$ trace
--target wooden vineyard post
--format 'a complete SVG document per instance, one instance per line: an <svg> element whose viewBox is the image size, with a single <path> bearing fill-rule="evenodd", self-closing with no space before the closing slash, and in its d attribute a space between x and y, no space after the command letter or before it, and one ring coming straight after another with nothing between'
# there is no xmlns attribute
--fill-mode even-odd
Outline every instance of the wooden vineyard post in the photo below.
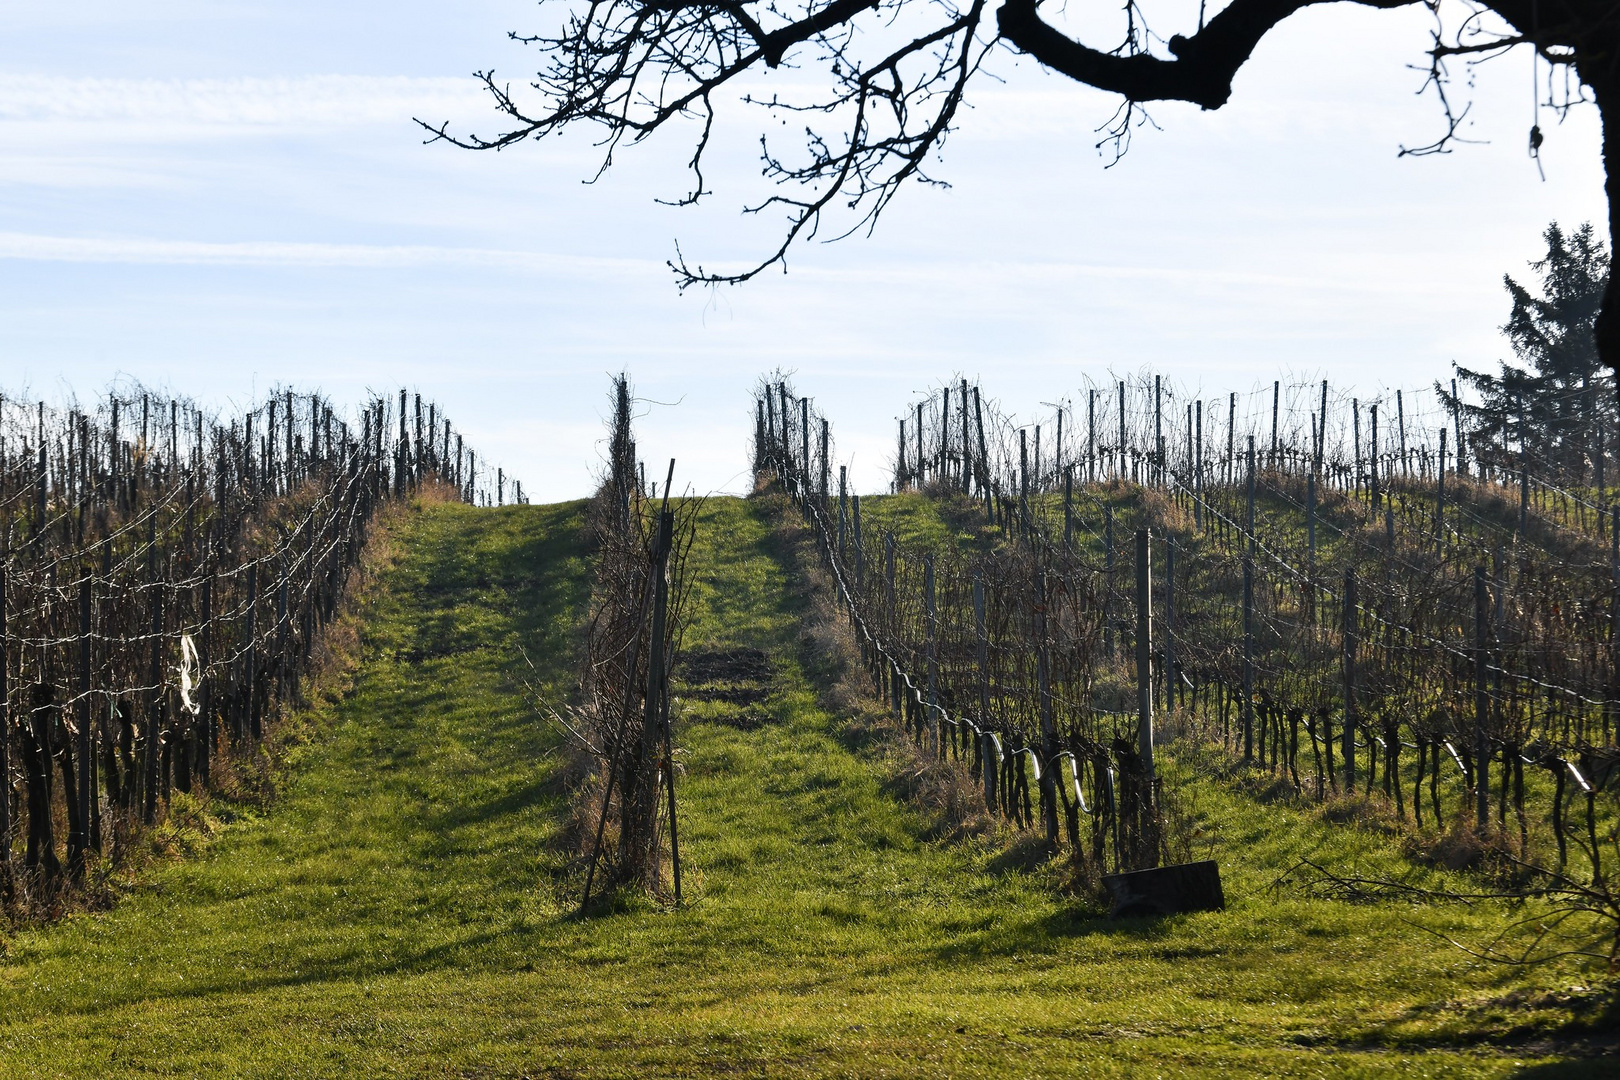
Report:
<svg viewBox="0 0 1620 1080"><path fill-rule="evenodd" d="M1052 468L1054 477L1064 472L1063 455L1063 425L1064 409L1061 400L1056 407L1056 427Z"/></svg>
<svg viewBox="0 0 1620 1080"><path fill-rule="evenodd" d="M1610 693L1611 711L1620 710L1620 506L1614 506L1610 512L1611 571L1611 590ZM1611 737L1612 729L1606 724L1605 739ZM0 630L3 630L3 617L0 617ZM1616 723L1620 723L1620 715L1616 715ZM5 685L0 680L0 690Z"/></svg>
<svg viewBox="0 0 1620 1080"><path fill-rule="evenodd" d="M1114 531L1114 514L1112 504L1105 507L1104 556L1103 638L1104 650L1111 662L1115 656L1115 652L1112 601L1114 586L1115 552Z"/></svg>
<svg viewBox="0 0 1620 1080"><path fill-rule="evenodd" d="M1451 379L1451 396L1455 437L1456 468L1459 475L1467 475L1467 466L1465 458L1465 446L1461 422L1461 404L1457 394L1457 380Z"/></svg>
<svg viewBox="0 0 1620 1080"><path fill-rule="evenodd" d="M1194 484L1193 475L1196 456L1194 441L1195 433L1193 404L1189 401L1186 406L1186 449L1185 466L1182 473L1184 480L1183 487L1188 490L1192 490Z"/></svg>
<svg viewBox="0 0 1620 1080"><path fill-rule="evenodd" d="M1307 481L1306 519L1307 545L1306 579L1307 615L1314 624L1315 619L1316 603L1315 576L1317 540L1316 534L1317 492L1317 474L1314 470L1308 474Z"/></svg>
<svg viewBox="0 0 1620 1080"><path fill-rule="evenodd" d="M212 755L217 746L217 723L214 715L212 690L213 678L208 674L211 661L212 617L214 576L211 570L203 579L201 590L201 621L198 662L199 680L199 698L200 744L197 765L200 782L205 789L209 786Z"/></svg>
<svg viewBox="0 0 1620 1080"><path fill-rule="evenodd" d="M1256 467L1255 441L1251 434L1247 440L1246 475L1246 510L1245 519L1246 549L1252 557L1255 549Z"/></svg>
<svg viewBox="0 0 1620 1080"><path fill-rule="evenodd" d="M277 607L276 622L275 666L276 688L278 700L284 700L289 688L288 683L287 646L289 627L289 568L284 554L281 562L276 602Z"/></svg>
<svg viewBox="0 0 1620 1080"><path fill-rule="evenodd" d="M1156 786L1153 721L1151 549L1149 529L1139 529L1136 534L1136 665L1138 712L1138 752L1142 777L1140 830L1141 846L1137 861L1139 869L1157 866L1158 860Z"/></svg>
<svg viewBox="0 0 1620 1080"><path fill-rule="evenodd" d="M810 459L810 435L808 405L808 398L800 398L799 403L801 446L801 460L796 471L798 478L797 492L801 506L807 505L810 496L810 481L809 477Z"/></svg>
<svg viewBox="0 0 1620 1080"><path fill-rule="evenodd" d="M1402 391L1397 388L1396 395L1399 452L1401 457L1402 472L1403 478L1409 477L1410 473Z"/></svg>
<svg viewBox="0 0 1620 1080"><path fill-rule="evenodd" d="M1154 378L1154 429L1155 439L1152 451L1155 457L1151 474L1153 486L1163 488L1165 483L1164 441L1162 425L1162 377L1156 374Z"/></svg>
<svg viewBox="0 0 1620 1080"><path fill-rule="evenodd" d="M924 405L920 401L916 407L915 435L916 449L916 464L914 485L920 490L925 486L927 472L924 457L923 427L924 413Z"/></svg>
<svg viewBox="0 0 1620 1080"><path fill-rule="evenodd" d="M897 463L895 481L895 493L899 493L904 490L908 483L908 471L906 457L907 452L906 419L900 418L898 424Z"/></svg>
<svg viewBox="0 0 1620 1080"><path fill-rule="evenodd" d="M1164 703L1167 710L1172 710L1177 706L1178 685L1174 644L1176 549L1175 536L1167 535L1165 540L1166 552L1164 625L1163 639L1164 671Z"/></svg>
<svg viewBox="0 0 1620 1080"><path fill-rule="evenodd" d="M837 560L841 568L845 559L849 506L847 488L847 466L839 466L839 495L837 529ZM846 596L845 601L851 599Z"/></svg>
<svg viewBox="0 0 1620 1080"><path fill-rule="evenodd" d="M979 484L988 509L991 504L991 486L989 476L989 463L982 411L982 402L979 388L975 386L973 390L974 410L978 455Z"/></svg>
<svg viewBox="0 0 1620 1080"><path fill-rule="evenodd" d="M1028 499L1029 493L1029 460L1026 429L1019 428L1019 442L1020 458L1018 484L1020 525L1020 531L1027 534L1029 521Z"/></svg>
<svg viewBox="0 0 1620 1080"><path fill-rule="evenodd" d="M1343 676L1344 717L1341 750L1346 793L1353 793L1355 784L1356 756L1355 752L1356 690L1357 613L1356 582L1353 572L1347 571L1344 578L1343 600L1342 668Z"/></svg>
<svg viewBox="0 0 1620 1080"><path fill-rule="evenodd" d="M928 744L943 758L944 746L937 737L937 730L932 709L936 702L937 674L937 618L934 563L932 552L924 555L924 596L926 645L926 684L924 696L925 713L923 720L928 726Z"/></svg>
<svg viewBox="0 0 1620 1080"><path fill-rule="evenodd" d="M1196 530L1202 534L1205 522L1203 499L1204 495L1204 462L1203 403L1201 399L1195 402L1195 444L1193 458L1194 520Z"/></svg>
<svg viewBox="0 0 1620 1080"><path fill-rule="evenodd" d="M1254 710L1253 706L1254 684L1253 577L1254 564L1252 555L1245 555L1242 561L1242 685L1241 720L1245 764L1252 764L1254 759Z"/></svg>
<svg viewBox="0 0 1620 1080"><path fill-rule="evenodd" d="M257 587L258 565L256 561L248 567L246 623L245 632L245 703L248 735L257 742L261 735L256 688L256 669L257 647L256 641Z"/></svg>
<svg viewBox="0 0 1620 1080"><path fill-rule="evenodd" d="M1064 549L1072 552L1073 514L1073 466L1064 469Z"/></svg>
<svg viewBox="0 0 1620 1080"><path fill-rule="evenodd" d="M666 786L671 848L674 895L677 904L682 903L682 873L678 840L677 811L668 688L669 674L664 655L664 637L668 598L668 560L673 540L674 511L664 510L660 513L659 530L655 552L655 589L649 677L656 673L657 682L653 689L657 705L658 732L662 737L662 772ZM669 484L666 480L666 503ZM674 464L673 459L670 470L672 475Z"/></svg>
<svg viewBox="0 0 1620 1080"><path fill-rule="evenodd" d="M164 624L164 597L161 587L154 587L151 629L151 646L148 685L151 695L147 711L147 723L143 742L142 821L149 825L155 821L158 790L158 769L164 717L164 686L162 662L162 635Z"/></svg>
<svg viewBox="0 0 1620 1080"><path fill-rule="evenodd" d="M969 494L972 474L971 462L972 458L970 433L969 388L967 380L963 378L960 382L961 437L960 490L965 497Z"/></svg>
<svg viewBox="0 0 1620 1080"><path fill-rule="evenodd" d="M1351 411L1352 417L1352 434L1354 469L1352 490L1358 497L1362 490L1363 478L1363 464L1361 440L1361 432L1359 400L1353 398Z"/></svg>
<svg viewBox="0 0 1620 1080"><path fill-rule="evenodd" d="M1370 408L1369 474L1370 506L1375 512L1380 504L1379 443L1378 416L1378 404L1373 402Z"/></svg>
<svg viewBox="0 0 1620 1080"><path fill-rule="evenodd" d="M1275 470L1278 466L1279 440L1280 381L1274 379L1270 448L1268 460L1268 467Z"/></svg>
<svg viewBox="0 0 1620 1080"><path fill-rule="evenodd" d="M9 703L8 606L7 600L8 562L6 557L0 555L0 777L10 777L11 749L10 741L11 721ZM11 846L13 826L9 793L0 793L0 893L8 903L12 899L13 887L11 872Z"/></svg>
<svg viewBox="0 0 1620 1080"><path fill-rule="evenodd" d="M1475 809L1476 827L1484 832L1488 824L1489 784L1488 770L1489 756L1487 725L1489 710L1488 683L1488 658L1491 624L1491 615L1485 565L1481 564L1475 567L1474 580L1475 604L1474 753Z"/></svg>
<svg viewBox="0 0 1620 1080"><path fill-rule="evenodd" d="M1445 533L1444 523L1445 503L1445 480L1447 456L1447 430L1441 427L1439 434L1438 468L1436 476L1436 513L1435 518L1436 552L1437 557L1443 557Z"/></svg>
<svg viewBox="0 0 1620 1080"><path fill-rule="evenodd" d="M1523 540L1527 534L1530 486L1527 462L1521 450L1520 477L1520 502L1518 520L1518 537Z"/></svg>
<svg viewBox="0 0 1620 1080"><path fill-rule="evenodd" d="M92 716L90 689L92 611L92 588L90 576L86 575L80 583L79 610L79 640L77 672L76 703L78 770L78 816L82 833L79 841L78 864L81 870L85 849L100 849L99 837L89 836L94 798L95 764L91 740Z"/></svg>
<svg viewBox="0 0 1620 1080"><path fill-rule="evenodd" d="M824 416L821 421L820 444L820 489L819 493L822 507L825 509L828 505L830 492L829 429L829 422Z"/></svg>
<svg viewBox="0 0 1620 1080"><path fill-rule="evenodd" d="M1324 379L1321 385L1321 399L1320 414L1318 419L1319 433L1314 450L1313 465L1313 472L1320 473L1324 461L1327 420L1328 392L1328 380Z"/></svg>
<svg viewBox="0 0 1620 1080"><path fill-rule="evenodd" d="M1087 481L1093 483L1097 480L1096 457L1096 390L1093 388L1088 390L1088 426L1087 449Z"/></svg>
<svg viewBox="0 0 1620 1080"><path fill-rule="evenodd" d="M851 501L853 538L855 553L855 587L857 595L864 597L865 559L862 524L861 501L859 494L852 494Z"/></svg>
<svg viewBox="0 0 1620 1080"><path fill-rule="evenodd" d="M1234 478L1236 466L1235 453L1236 409L1236 393L1229 393L1229 410L1227 436L1226 458L1224 473L1225 481L1229 486Z"/></svg>
<svg viewBox="0 0 1620 1080"><path fill-rule="evenodd" d="M1050 671L1047 636L1047 581L1045 570L1038 573L1035 619L1037 674L1042 742L1043 766L1040 770L1040 789L1043 823L1048 844L1056 844L1058 833L1056 770L1057 740L1050 683Z"/></svg>

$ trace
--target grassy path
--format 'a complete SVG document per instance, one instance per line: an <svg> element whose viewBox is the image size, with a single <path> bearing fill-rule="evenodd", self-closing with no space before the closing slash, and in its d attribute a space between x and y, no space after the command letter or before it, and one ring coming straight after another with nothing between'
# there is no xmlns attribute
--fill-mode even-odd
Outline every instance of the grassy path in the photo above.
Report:
<svg viewBox="0 0 1620 1080"><path fill-rule="evenodd" d="M551 885L562 865L550 846L567 801L555 780L557 741L524 704L514 657L522 642L556 694L568 684L567 630L587 591L577 505L484 511L439 505L410 518L371 611L364 667L280 801L261 820L232 827L203 857L164 870L118 910L13 939L0 969L0 1076L460 1077L722 1075L1070 1076L1256 1072L1277 1075L1511 1075L1529 1060L1467 1041L1506 1022L1489 1006L1475 1012L1441 1003L1496 994L1488 976L1402 919L1460 919L1262 895L1257 871L1234 867L1232 911L1135 926L1094 921L978 846L927 843L927 822L888 793L882 766L846 743L840 722L817 707L799 662L799 597L754 506L716 499L702 521L691 648L760 647L772 658L776 689L763 706L771 721L750 731L690 716L681 722L683 841L697 869L698 903L676 914L634 910L583 921L572 918Z"/></svg>

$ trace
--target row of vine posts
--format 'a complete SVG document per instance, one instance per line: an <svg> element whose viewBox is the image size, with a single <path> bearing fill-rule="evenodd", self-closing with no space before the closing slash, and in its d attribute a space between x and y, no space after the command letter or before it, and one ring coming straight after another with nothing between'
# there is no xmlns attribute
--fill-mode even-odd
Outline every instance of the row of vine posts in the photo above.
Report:
<svg viewBox="0 0 1620 1080"><path fill-rule="evenodd" d="M1601 446L1577 472L1474 440L1455 411L1425 407L1416 393L1370 402L1333 396L1326 382L1265 390L1213 402L1145 376L1086 391L1084 413L1065 401L1048 428L1015 422L965 380L951 379L900 419L892 485L936 496L944 513L977 514L1001 538L994 546L905 546L862 530L860 502L834 474L830 423L783 381L762 384L755 403L756 470L778 476L814 529L884 694L916 733L943 752L969 758L990 806L1057 839L1060 812L1071 844L1122 869L1149 866L1164 854L1153 753L1153 706L1215 732L1242 761L1277 774L1301 796L1319 800L1377 793L1420 829L1465 823L1482 832L1517 832L1521 858L1545 820L1562 874L1574 834L1594 877L1615 835L1599 795L1620 783L1620 510L1609 504L1607 449ZM1526 812L1526 797L1549 788L1546 813ZM1586 804L1578 829L1571 802ZM1527 766L1548 781L1526 783Z"/></svg>
<svg viewBox="0 0 1620 1080"><path fill-rule="evenodd" d="M199 792L217 786L219 768L255 754L282 711L296 704L327 624L336 617L379 507L432 484L452 498L485 505L508 501L505 470L490 476L436 403L377 397L348 419L320 395L282 391L229 419L209 414L192 402L122 386L90 405L61 408L0 397L0 893L10 911L49 915L96 860L114 859L141 829L158 821L174 792ZM523 501L521 486L511 481L511 498Z"/></svg>

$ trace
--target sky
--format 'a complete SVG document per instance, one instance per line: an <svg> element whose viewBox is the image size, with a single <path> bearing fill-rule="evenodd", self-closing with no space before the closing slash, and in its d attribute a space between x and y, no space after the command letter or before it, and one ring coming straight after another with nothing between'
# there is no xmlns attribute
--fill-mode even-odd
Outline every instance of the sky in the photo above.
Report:
<svg viewBox="0 0 1620 1080"><path fill-rule="evenodd" d="M1529 56L1512 55L1472 72L1470 143L1445 156L1399 158L1398 148L1432 141L1443 125L1435 100L1419 95L1430 16L1333 5L1298 14L1261 43L1221 111L1162 104L1116 166L1095 146L1116 102L1001 50L934 170L950 188L905 191L870 235L797 247L784 274L772 271L741 287L679 292L666 264L676 247L709 265L735 265L773 249L779 223L738 213L758 185L757 117L730 113L716 145L706 206L678 210L657 202L684 194L684 141L672 137L620 152L607 176L589 185L598 158L587 137L524 144L495 155L424 145L413 116L487 134L499 125L471 72L488 68L520 82L539 62L506 32L551 29L562 8L512 0L205 2L10 1L0 7L0 391L59 400L128 377L226 409L276 385L323 389L342 403L406 385L440 401L487 462L503 464L535 502L585 496L601 466L609 375L628 371L639 396L638 443L655 476L676 457L678 483L698 491L744 491L753 381L780 367L827 412L857 490L881 491L888 477L895 418L937 382L965 374L1021 418L1112 373L1154 372L1200 392L1242 391L1279 377L1327 378L1370 396L1504 358L1505 272L1524 279L1548 222L1606 224L1596 111L1542 114L1544 181L1524 150L1534 103Z"/></svg>

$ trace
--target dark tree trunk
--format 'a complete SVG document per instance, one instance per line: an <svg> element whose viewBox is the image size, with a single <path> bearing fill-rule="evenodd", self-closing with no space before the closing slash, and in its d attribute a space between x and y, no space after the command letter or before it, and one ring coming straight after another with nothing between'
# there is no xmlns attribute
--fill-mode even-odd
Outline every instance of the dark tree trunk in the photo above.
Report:
<svg viewBox="0 0 1620 1080"><path fill-rule="evenodd" d="M1620 65L1620 60L1612 53L1598 61L1611 69L1600 78L1587 76L1587 64L1582 64L1582 74L1593 91L1603 126L1603 155L1606 173L1605 188L1609 209L1610 255L1620 250L1620 70L1611 70ZM1598 352L1603 363L1620 377L1620 275L1612 271L1595 326ZM1616 41L1614 53L1620 53L1620 40Z"/></svg>

